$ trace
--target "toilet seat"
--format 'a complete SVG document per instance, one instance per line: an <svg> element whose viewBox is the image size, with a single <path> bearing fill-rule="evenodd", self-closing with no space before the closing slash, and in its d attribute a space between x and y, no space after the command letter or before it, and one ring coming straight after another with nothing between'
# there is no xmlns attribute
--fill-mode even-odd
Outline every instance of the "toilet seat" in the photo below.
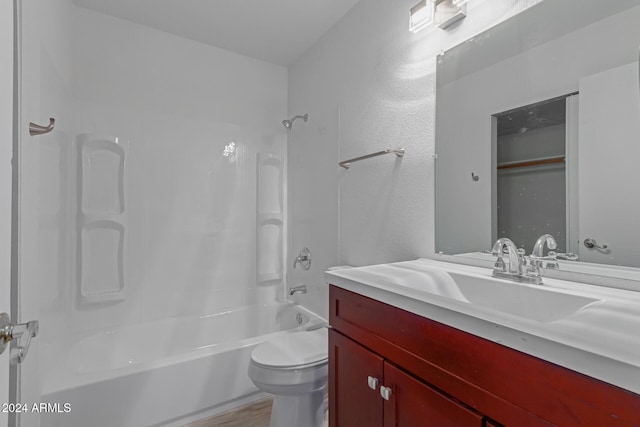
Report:
<svg viewBox="0 0 640 427"><path fill-rule="evenodd" d="M292 332L276 337L257 346L253 351L251 355L252 362L257 365L270 369L289 370L293 369L308 368L327 363L328 357L328 336L326 328L322 328L315 331L308 331Z"/></svg>

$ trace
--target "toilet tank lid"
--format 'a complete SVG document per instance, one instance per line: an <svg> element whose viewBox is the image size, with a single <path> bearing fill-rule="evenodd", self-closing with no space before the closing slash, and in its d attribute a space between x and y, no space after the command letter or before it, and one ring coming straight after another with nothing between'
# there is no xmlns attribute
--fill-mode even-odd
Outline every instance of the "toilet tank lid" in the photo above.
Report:
<svg viewBox="0 0 640 427"><path fill-rule="evenodd" d="M314 365L327 359L328 355L328 335L326 327L312 331L304 331L287 333L273 338L257 346L252 352L251 356L253 361L259 364L276 368L282 368L306 365Z"/></svg>

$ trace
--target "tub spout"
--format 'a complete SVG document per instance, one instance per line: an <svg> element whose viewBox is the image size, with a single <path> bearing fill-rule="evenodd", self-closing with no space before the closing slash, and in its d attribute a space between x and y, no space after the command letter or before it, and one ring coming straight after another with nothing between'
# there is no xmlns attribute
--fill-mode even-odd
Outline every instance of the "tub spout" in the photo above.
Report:
<svg viewBox="0 0 640 427"><path fill-rule="evenodd" d="M297 293L305 294L307 293L307 289L306 285L302 285L298 286L289 288L289 295L292 296Z"/></svg>
<svg viewBox="0 0 640 427"><path fill-rule="evenodd" d="M306 329L306 331L310 331L309 332L317 330L323 328L332 329L332 327L329 323L325 322L320 322L322 323L313 324Z"/></svg>

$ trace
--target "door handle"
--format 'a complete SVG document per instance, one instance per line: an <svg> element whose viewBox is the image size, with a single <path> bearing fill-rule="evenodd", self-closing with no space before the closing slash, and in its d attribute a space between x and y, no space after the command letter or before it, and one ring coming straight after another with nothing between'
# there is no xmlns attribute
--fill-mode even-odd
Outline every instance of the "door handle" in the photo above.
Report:
<svg viewBox="0 0 640 427"><path fill-rule="evenodd" d="M9 342L15 339L19 340L24 337L21 344L13 347L10 352L10 363L15 365L23 362L27 355L31 343L31 339L37 336L39 329L39 323L37 320L31 321L21 324L12 324L10 317L6 312L0 315L0 354L4 351Z"/></svg>
<svg viewBox="0 0 640 427"><path fill-rule="evenodd" d="M590 249L596 248L597 249L601 249L603 250L608 249L608 245L601 245L597 244L596 240L592 238L588 238L584 240L584 246Z"/></svg>

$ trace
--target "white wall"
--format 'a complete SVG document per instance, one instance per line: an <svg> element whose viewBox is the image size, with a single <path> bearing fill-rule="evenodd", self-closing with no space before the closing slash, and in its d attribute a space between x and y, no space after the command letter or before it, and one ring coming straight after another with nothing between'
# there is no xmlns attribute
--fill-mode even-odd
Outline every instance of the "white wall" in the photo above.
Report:
<svg viewBox="0 0 640 427"><path fill-rule="evenodd" d="M13 2L3 1L0 5L0 158L0 311L10 313L10 273L11 251L11 187L12 177L11 158L12 154L13 82ZM9 353L8 348L4 355L0 356L0 403L8 402L9 364ZM0 426L7 426L7 413L0 413Z"/></svg>
<svg viewBox="0 0 640 427"><path fill-rule="evenodd" d="M429 256L433 253L434 238L434 181L435 74L437 53L528 7L538 1L469 1L467 19L447 32L432 27L414 35L408 29L409 10L416 1L362 0L311 49L289 69L289 115L309 112L310 120L307 126L297 123L289 142L290 178L293 189L292 203L290 261L302 246L307 246L315 256L311 271L290 270L290 284L306 283L310 288L309 294L300 297L300 301L326 317L328 296L323 274L327 267L341 264L362 265L411 259ZM339 161L385 149L401 147L407 150L401 161L390 155L356 163L348 171L337 167Z"/></svg>

